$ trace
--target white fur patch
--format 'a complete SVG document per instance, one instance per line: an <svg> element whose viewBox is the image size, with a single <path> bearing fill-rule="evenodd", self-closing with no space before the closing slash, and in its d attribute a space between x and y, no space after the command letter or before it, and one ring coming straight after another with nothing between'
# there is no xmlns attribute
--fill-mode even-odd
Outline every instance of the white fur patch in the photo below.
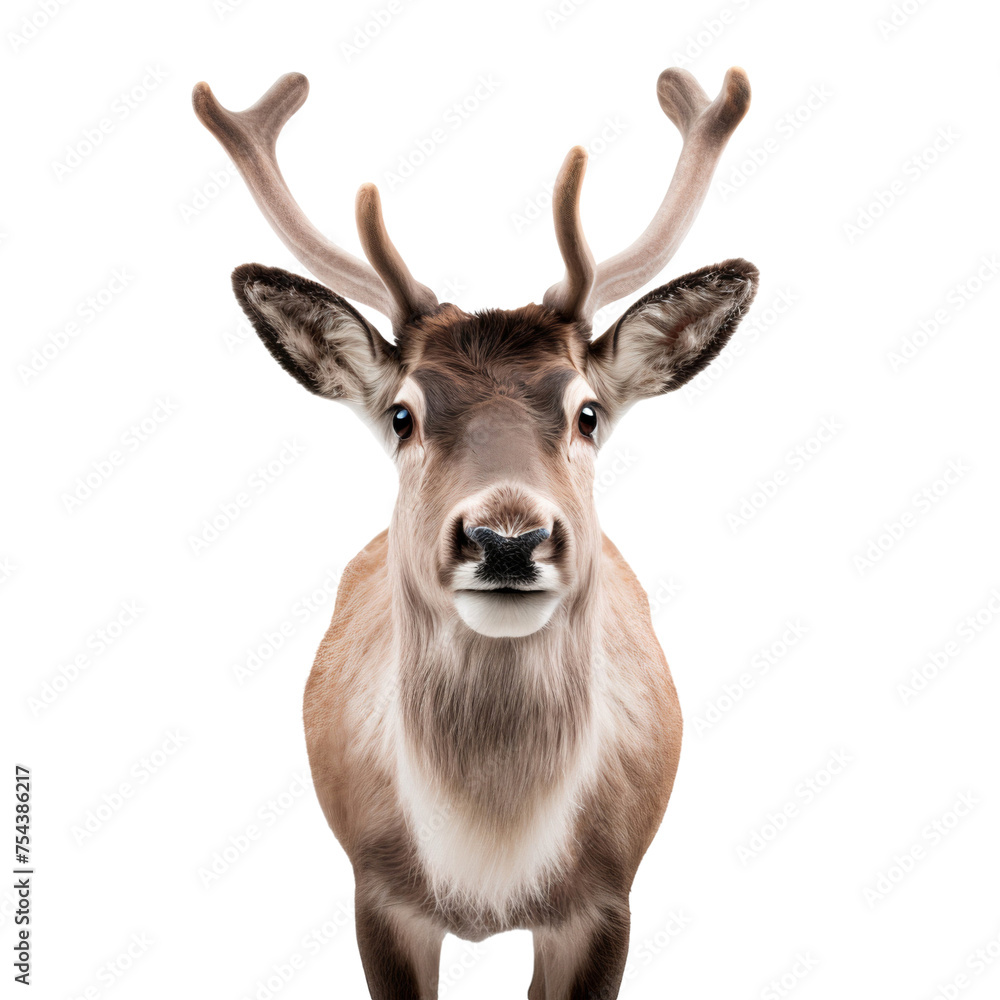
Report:
<svg viewBox="0 0 1000 1000"><path fill-rule="evenodd" d="M536 562L537 577L531 582L511 588L503 584L492 584L476 577L479 562L467 561L457 565L452 577L455 607L464 623L479 634L490 637L522 637L533 633L544 627L551 618L561 599L559 572L554 565ZM496 593L501 590L517 589L520 593Z"/></svg>
<svg viewBox="0 0 1000 1000"><path fill-rule="evenodd" d="M487 591L494 590L507 585L492 584L477 578L476 574L480 563L473 561L465 561L458 565L452 575L453 586L455 590L470 590ZM555 566L547 563L535 562L537 573L535 581L517 587L525 591L556 590L560 587L559 573ZM513 533L507 537L516 537Z"/></svg>
<svg viewBox="0 0 1000 1000"><path fill-rule="evenodd" d="M454 596L456 610L467 626L480 634L490 637L521 637L529 635L544 627L551 618L561 598L559 593L545 590L524 591L520 593L497 593L494 589L476 589L458 590Z"/></svg>
<svg viewBox="0 0 1000 1000"><path fill-rule="evenodd" d="M390 702L392 717L398 793L420 859L435 898L444 906L454 905L510 923L519 906L543 898L575 856L574 836L580 810L599 775L606 773L610 761L617 759L617 748L635 741L635 713L642 709L642 681L614 668L608 654L599 647L593 654L590 717L587 728L562 770L562 782L547 789L537 800L526 802L518 826L498 831L486 815L475 814L443 786L410 747L395 698ZM542 673L552 666L547 661L535 665Z"/></svg>
<svg viewBox="0 0 1000 1000"><path fill-rule="evenodd" d="M423 773L403 752L399 756L400 789L418 851L435 898L443 905L457 905L507 921L519 905L540 898L564 867L582 795L594 770L588 766L591 754L585 750L562 784L532 807L526 807L521 826L500 836L482 819L472 815L438 788L433 778Z"/></svg>
<svg viewBox="0 0 1000 1000"><path fill-rule="evenodd" d="M574 855L574 835L578 814L597 777L605 772L618 747L634 741L635 713L642 700L642 683L613 667L605 650L595 650L589 727L564 770L564 780L534 804L526 803L519 827L500 836L482 818L471 815L442 788L407 751L401 724L398 730L397 761L400 797L435 898L443 904L457 904L507 921L519 905L543 897Z"/></svg>

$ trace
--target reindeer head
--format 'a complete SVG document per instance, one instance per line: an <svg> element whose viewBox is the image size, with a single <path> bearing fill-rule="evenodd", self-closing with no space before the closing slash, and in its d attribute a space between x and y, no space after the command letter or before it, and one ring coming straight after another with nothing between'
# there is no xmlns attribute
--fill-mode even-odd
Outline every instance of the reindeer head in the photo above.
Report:
<svg viewBox="0 0 1000 1000"><path fill-rule="evenodd" d="M718 158L749 105L749 84L743 71L733 68L713 103L687 71L669 68L657 81L660 105L684 136L676 172L650 225L631 246L597 267L582 230L578 206L587 153L579 146L570 151L557 177L553 198L556 233L567 274L536 305L471 314L437 299L430 289L415 281L386 233L377 188L363 185L356 200L357 225L368 265L329 242L311 225L292 197L277 165L274 146L281 127L305 100L309 84L299 73L283 76L254 107L236 114L221 107L205 83L195 86L195 112L230 154L267 220L290 250L324 285L257 263L238 267L233 275L234 292L265 345L284 368L313 393L348 403L375 429L399 467L400 489L390 533L390 558L400 599L419 604L440 621L458 623L486 636L525 636L545 627L561 607L569 615L592 591L602 543L593 500L594 458L620 415L637 400L677 389L704 368L724 346L756 292L757 270L745 260L734 259L691 273L642 296L602 335L592 341L592 317L599 308L638 289L660 272L679 246L706 195ZM331 288L386 315L394 325L392 344Z"/></svg>

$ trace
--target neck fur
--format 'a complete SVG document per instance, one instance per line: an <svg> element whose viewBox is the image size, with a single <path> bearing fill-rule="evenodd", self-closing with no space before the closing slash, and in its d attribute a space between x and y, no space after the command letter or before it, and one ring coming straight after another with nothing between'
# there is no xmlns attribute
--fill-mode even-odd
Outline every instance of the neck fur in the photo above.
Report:
<svg viewBox="0 0 1000 1000"><path fill-rule="evenodd" d="M591 699L596 588L587 588L588 599L558 609L547 626L532 635L516 638L489 638L469 630L454 614L437 613L405 587L398 587L393 616L399 647L399 694L403 734L411 760L448 801L500 828L519 822L527 805L553 791L575 771L574 763L587 739L592 711Z"/></svg>

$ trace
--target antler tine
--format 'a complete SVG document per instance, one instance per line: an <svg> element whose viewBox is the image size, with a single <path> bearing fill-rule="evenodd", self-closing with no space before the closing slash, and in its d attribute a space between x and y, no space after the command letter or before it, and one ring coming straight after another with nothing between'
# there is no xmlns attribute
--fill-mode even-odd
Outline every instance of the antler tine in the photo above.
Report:
<svg viewBox="0 0 1000 1000"><path fill-rule="evenodd" d="M543 303L562 315L575 318L581 315L595 280L596 262L584 235L580 214L580 195L587 162L587 152L582 146L575 146L569 151L557 176L553 199L553 214L557 241L567 270L562 281L548 289L543 298Z"/></svg>
<svg viewBox="0 0 1000 1000"><path fill-rule="evenodd" d="M738 66L727 71L721 92L712 103L691 73L679 68L666 69L659 77L657 91L661 108L681 132L684 142L675 171L665 196L652 221L639 238L623 251L601 263L597 270L593 288L584 308L588 320L601 307L635 291L661 271L677 250L691 226L705 198L718 161L731 135L746 113L750 102L750 87L746 73Z"/></svg>
<svg viewBox="0 0 1000 1000"><path fill-rule="evenodd" d="M339 293L376 309L393 320L394 326L406 318L407 306L396 300L371 266L327 240L309 221L291 194L278 166L275 149L277 138L284 124L304 102L308 93L308 81L303 74L290 73L281 77L255 105L241 112L230 111L219 103L206 82L197 83L192 94L194 110L200 120L219 141L236 165L262 213L276 233L301 263L318 278Z"/></svg>
<svg viewBox="0 0 1000 1000"><path fill-rule="evenodd" d="M438 305L438 301L431 289L415 280L388 235L382 215L380 197L376 185L368 183L360 186L356 198L356 221L364 253L401 310L403 321L409 320L414 316L432 312Z"/></svg>

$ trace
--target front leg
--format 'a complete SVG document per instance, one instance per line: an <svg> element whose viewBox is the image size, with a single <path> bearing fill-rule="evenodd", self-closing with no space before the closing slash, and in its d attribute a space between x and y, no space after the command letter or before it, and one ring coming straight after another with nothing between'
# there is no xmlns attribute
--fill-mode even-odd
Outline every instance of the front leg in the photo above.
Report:
<svg viewBox="0 0 1000 1000"><path fill-rule="evenodd" d="M628 951L630 916L627 899L604 905L589 913L577 915L555 928L539 928L534 931L535 951L535 967L528 1000L614 1000L618 997Z"/></svg>
<svg viewBox="0 0 1000 1000"><path fill-rule="evenodd" d="M365 974L372 1000L437 1000L440 957L444 931L433 926L424 918L407 914L398 907L378 899L375 893L365 891L359 887L356 893L355 908L357 939Z"/></svg>

